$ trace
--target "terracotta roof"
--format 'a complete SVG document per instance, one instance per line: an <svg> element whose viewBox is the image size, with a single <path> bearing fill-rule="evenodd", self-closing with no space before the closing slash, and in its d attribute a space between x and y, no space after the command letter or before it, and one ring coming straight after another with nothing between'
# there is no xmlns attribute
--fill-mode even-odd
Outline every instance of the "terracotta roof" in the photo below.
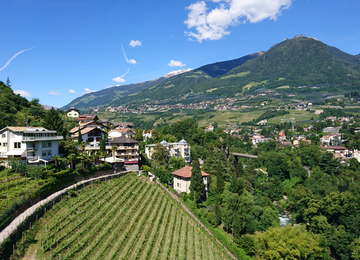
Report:
<svg viewBox="0 0 360 260"><path fill-rule="evenodd" d="M130 128L124 128L120 129L116 128L112 130L116 131L120 132L118 133L124 134L128 131L133 132L131 133L135 133L135 131Z"/></svg>
<svg viewBox="0 0 360 260"><path fill-rule="evenodd" d="M88 128L84 128L80 130L81 134L82 135L86 134L94 130L97 130L103 132L102 130L96 127L86 127ZM75 134L70 137L74 138L78 137L78 132L75 133Z"/></svg>
<svg viewBox="0 0 360 260"><path fill-rule="evenodd" d="M171 173L174 175L186 178L191 178L191 171L193 167L189 166L186 166L182 168ZM206 173L202 171L201 170L202 176L208 176L211 174Z"/></svg>

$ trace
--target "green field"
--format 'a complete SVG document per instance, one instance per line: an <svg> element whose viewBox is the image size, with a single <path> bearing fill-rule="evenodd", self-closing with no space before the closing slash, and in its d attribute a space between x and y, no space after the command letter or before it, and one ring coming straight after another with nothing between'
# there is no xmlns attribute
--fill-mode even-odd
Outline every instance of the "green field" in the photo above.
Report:
<svg viewBox="0 0 360 260"><path fill-rule="evenodd" d="M150 183L133 175L128 175L120 178L93 184L65 197L50 210L37 222L35 227L39 230L34 240L36 244L31 244L25 255L29 259L88 259L227 259L228 257L210 235L194 220L190 217L176 201L160 187L154 183Z"/></svg>

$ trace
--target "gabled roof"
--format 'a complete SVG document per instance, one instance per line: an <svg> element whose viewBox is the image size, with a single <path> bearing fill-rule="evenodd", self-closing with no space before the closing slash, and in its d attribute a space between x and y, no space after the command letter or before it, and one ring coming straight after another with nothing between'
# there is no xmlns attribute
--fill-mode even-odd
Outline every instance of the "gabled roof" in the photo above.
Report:
<svg viewBox="0 0 360 260"><path fill-rule="evenodd" d="M66 111L66 113L70 111L74 110L80 113L80 111L79 110L74 108L75 107L72 107Z"/></svg>
<svg viewBox="0 0 360 260"><path fill-rule="evenodd" d="M138 143L140 142L131 138L126 138L126 136L122 136L117 138L116 138L111 141L110 142L111 146L113 144L117 144L132 143Z"/></svg>
<svg viewBox="0 0 360 260"><path fill-rule="evenodd" d="M110 131L116 131L122 134L124 134L128 132L129 131L133 133L135 133L135 131L130 128L124 128L120 129L116 128Z"/></svg>
<svg viewBox="0 0 360 260"><path fill-rule="evenodd" d="M104 132L103 130L96 127L87 127L85 128L84 128L80 130L82 136L83 135L93 131L97 131ZM73 135L70 137L74 138L78 137L79 134L78 131Z"/></svg>
<svg viewBox="0 0 360 260"><path fill-rule="evenodd" d="M42 127L26 127L12 126L8 126L0 130L0 132L2 132L6 130L9 130L15 132L22 132L31 130L32 131L50 131Z"/></svg>
<svg viewBox="0 0 360 260"><path fill-rule="evenodd" d="M193 167L189 166L186 166L182 168L171 173L174 174L172 175L179 176L185 178L191 178L191 171ZM210 174L203 172L202 170L201 173L203 177L205 176L209 176Z"/></svg>

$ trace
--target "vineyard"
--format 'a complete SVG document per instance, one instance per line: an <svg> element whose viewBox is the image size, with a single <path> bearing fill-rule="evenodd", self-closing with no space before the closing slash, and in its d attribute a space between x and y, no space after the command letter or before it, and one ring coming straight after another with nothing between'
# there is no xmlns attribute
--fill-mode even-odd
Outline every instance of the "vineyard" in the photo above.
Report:
<svg viewBox="0 0 360 260"><path fill-rule="evenodd" d="M95 183L68 194L41 218L35 223L34 228L39 230L26 255L31 251L37 259L187 259L228 259L229 257L207 232L194 220L183 209L169 194L156 184L150 184L131 174L123 177L99 183ZM21 250L17 249L16 254L21 254ZM21 248L21 240L16 247Z"/></svg>
<svg viewBox="0 0 360 260"><path fill-rule="evenodd" d="M1 172L0 173L0 227L3 228L3 224L8 217L17 207L22 205L27 202L29 198L33 196L46 182L45 180L31 180L30 178L24 177L19 174L14 173L10 173L6 170Z"/></svg>

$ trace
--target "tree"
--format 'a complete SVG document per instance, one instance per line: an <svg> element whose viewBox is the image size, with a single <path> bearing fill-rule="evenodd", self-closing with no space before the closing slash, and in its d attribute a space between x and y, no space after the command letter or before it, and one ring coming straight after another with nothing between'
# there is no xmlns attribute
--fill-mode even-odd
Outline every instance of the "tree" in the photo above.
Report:
<svg viewBox="0 0 360 260"><path fill-rule="evenodd" d="M116 146L112 146L111 149L114 162L115 160L115 154L116 156L117 147Z"/></svg>
<svg viewBox="0 0 360 260"><path fill-rule="evenodd" d="M11 88L11 82L8 76L7 79L7 80L5 85L9 88Z"/></svg>
<svg viewBox="0 0 360 260"><path fill-rule="evenodd" d="M236 175L237 178L242 176L243 174L243 166L241 162L239 160L236 165L235 171Z"/></svg>
<svg viewBox="0 0 360 260"><path fill-rule="evenodd" d="M166 147L160 144L156 144L154 148L154 151L151 156L153 160L159 164L162 164L167 163L168 159L167 157L168 153Z"/></svg>
<svg viewBox="0 0 360 260"><path fill-rule="evenodd" d="M202 174L200 168L200 164L198 159L197 159L193 161L191 173L191 180L190 187L191 195L190 195L192 199L195 199L197 204L200 202L201 202L201 197L203 196L204 184L202 177Z"/></svg>
<svg viewBox="0 0 360 260"><path fill-rule="evenodd" d="M218 161L217 169L216 173L217 187L217 192L218 194L222 194L224 191L224 189L225 185L223 176L222 171L223 173L223 167L221 165L221 161Z"/></svg>
<svg viewBox="0 0 360 260"><path fill-rule="evenodd" d="M79 125L78 134L78 144L80 145L83 141L81 132L80 127Z"/></svg>
<svg viewBox="0 0 360 260"><path fill-rule="evenodd" d="M323 249L320 245L321 239L321 235L315 235L307 231L305 225L298 225L294 226L288 225L285 227L271 227L266 231L262 233L256 232L254 237L256 250L259 257L255 259L313 259L322 258L322 253L325 253Z"/></svg>
<svg viewBox="0 0 360 260"><path fill-rule="evenodd" d="M64 126L64 122L57 111L52 107L48 112L47 112L42 125L43 125L43 127L49 130L53 130L57 131L57 134L60 135L65 135Z"/></svg>
<svg viewBox="0 0 360 260"><path fill-rule="evenodd" d="M105 139L101 133L100 142L100 152L106 152L106 146Z"/></svg>
<svg viewBox="0 0 360 260"><path fill-rule="evenodd" d="M67 156L67 157L70 161L71 165L71 169L74 169L73 165L74 161L77 157L75 153L72 153Z"/></svg>
<svg viewBox="0 0 360 260"><path fill-rule="evenodd" d="M83 173L85 173L85 164L88 159L88 156L85 152L80 154L76 157L79 159L80 159Z"/></svg>
<svg viewBox="0 0 360 260"><path fill-rule="evenodd" d="M57 169L58 163L58 161L62 158L58 155L55 156L54 155L52 159L55 161L55 166Z"/></svg>
<svg viewBox="0 0 360 260"><path fill-rule="evenodd" d="M172 156L169 160L169 164L172 169L173 170L177 170L184 167L186 165L185 160L184 158L178 158L174 156Z"/></svg>

